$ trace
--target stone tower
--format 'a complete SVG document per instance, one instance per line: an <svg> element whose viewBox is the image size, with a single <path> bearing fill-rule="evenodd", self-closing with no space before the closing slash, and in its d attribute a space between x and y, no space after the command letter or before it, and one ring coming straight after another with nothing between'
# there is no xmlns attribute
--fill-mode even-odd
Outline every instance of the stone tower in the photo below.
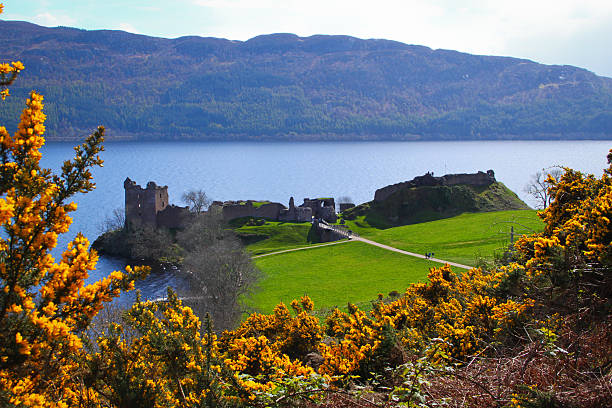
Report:
<svg viewBox="0 0 612 408"><path fill-rule="evenodd" d="M155 182L151 181L148 183L145 189L138 185L128 177L124 182L125 196L125 218L127 227L134 225L148 225L153 227L157 227L157 213L165 209L168 205L168 186L157 186Z"/></svg>

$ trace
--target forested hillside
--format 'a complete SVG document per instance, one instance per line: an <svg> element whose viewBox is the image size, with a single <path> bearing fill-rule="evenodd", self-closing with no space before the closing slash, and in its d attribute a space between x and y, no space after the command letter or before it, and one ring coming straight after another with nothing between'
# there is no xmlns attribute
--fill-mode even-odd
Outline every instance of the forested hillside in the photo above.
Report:
<svg viewBox="0 0 612 408"><path fill-rule="evenodd" d="M345 36L316 36L301 38L288 33L260 36L244 42L212 38L189 37L162 39L116 31L87 31L70 28L46 28L23 22L0 21L0 44L3 58L22 61L28 68L10 92L16 96L0 106L0 122L15 123L27 93L33 88L46 96L48 140L80 138L101 123L107 127L108 140L133 139L266 140L398 140L532 138L612 138L612 80L572 66L549 66L515 58L479 56L382 40L362 40Z"/></svg>

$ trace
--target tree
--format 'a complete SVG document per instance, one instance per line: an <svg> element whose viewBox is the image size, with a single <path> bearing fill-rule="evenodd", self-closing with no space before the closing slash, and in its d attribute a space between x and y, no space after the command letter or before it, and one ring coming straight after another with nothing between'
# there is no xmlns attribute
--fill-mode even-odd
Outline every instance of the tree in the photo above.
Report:
<svg viewBox="0 0 612 408"><path fill-rule="evenodd" d="M175 261L178 256L178 249L174 246L172 237L169 231L164 228L158 228L148 225L139 225L131 227L129 230L124 230L119 238L129 250L129 259L158 262Z"/></svg>
<svg viewBox="0 0 612 408"><path fill-rule="evenodd" d="M80 234L70 243L57 263L50 253L56 247L58 235L67 232L71 221L69 213L76 210L76 204L68 200L76 194L91 191L96 185L92 182L91 167L103 164L98 154L103 150L104 128L100 126L82 145L75 147L75 158L64 163L58 175L40 166L45 129L42 96L32 91L24 109L16 133L12 137L4 127L0 127L0 225L3 231L0 237L0 405L4 407L15 406L60 406L73 405L85 391L82 383L78 380L80 370L78 362L84 340L81 335L105 303L118 296L121 290L133 289L134 280L146 274L145 268L127 268L125 273L116 271L101 281L85 285L88 272L94 269L98 258L95 251L89 251L89 241ZM0 64L0 81L2 86L9 86L23 66L19 63ZM2 92L4 98L9 92Z"/></svg>
<svg viewBox="0 0 612 408"><path fill-rule="evenodd" d="M121 230L125 227L125 208L115 208L110 215L106 217L104 221L100 224L98 229L101 234L108 232L114 231Z"/></svg>
<svg viewBox="0 0 612 408"><path fill-rule="evenodd" d="M199 214L206 210L210 204L210 201L206 194L203 190L199 189L200 190L191 190L182 194L182 201L186 203L190 206L190 210L195 213Z"/></svg>
<svg viewBox="0 0 612 408"><path fill-rule="evenodd" d="M549 192L549 188L552 184L553 181L557 181L563 173L563 169L556 167L551 167L548 172L543 168L541 172L539 171L532 175L529 183L524 187L524 191L535 199L537 203L536 206L540 209L544 209L548 207L554 197Z"/></svg>
<svg viewBox="0 0 612 408"><path fill-rule="evenodd" d="M185 302L194 309L195 313L203 319L207 313L211 315L217 330L232 329L244 311L241 302L244 297L250 293L259 276L259 272L235 235L224 227L221 216L213 214L205 214L200 217L177 236L177 241L185 253L181 268L188 273L188 288L181 294L186 298Z"/></svg>

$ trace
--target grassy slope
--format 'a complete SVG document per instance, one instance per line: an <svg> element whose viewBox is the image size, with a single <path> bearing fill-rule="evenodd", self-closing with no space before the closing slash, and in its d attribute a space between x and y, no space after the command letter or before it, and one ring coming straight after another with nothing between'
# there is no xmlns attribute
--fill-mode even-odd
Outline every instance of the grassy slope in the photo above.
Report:
<svg viewBox="0 0 612 408"><path fill-rule="evenodd" d="M360 242L348 242L342 244L263 257L255 260L256 264L264 273L264 277L259 283L259 289L252 298L252 305L264 312L271 312L274 306L282 301L288 304L291 300L307 294L312 298L317 309L346 306L347 302L360 303L375 299L380 292L385 295L394 290L402 293L409 284L424 279L430 267L438 264L428 261L392 252Z"/></svg>
<svg viewBox="0 0 612 408"><path fill-rule="evenodd" d="M514 225L515 237L541 230L543 225L537 216L535 210L514 210L480 213L464 213L456 217L386 229L378 229L371 226L360 216L354 221L347 221L347 226L361 235L372 240L405 250L420 253L434 252L436 258L463 263L469 265L474 265L477 258L481 257L491 261L496 251L501 251L508 246L510 239L510 227Z"/></svg>
<svg viewBox="0 0 612 408"><path fill-rule="evenodd" d="M354 219L359 216L364 216L366 221L371 225L381 228L414 224L454 217L466 212L482 212L530 209L519 197L499 181L488 186L457 185L449 186L427 186L408 188L404 188L392 194L384 200L365 203L344 212L344 219Z"/></svg>
<svg viewBox="0 0 612 408"><path fill-rule="evenodd" d="M310 233L311 223L287 223L267 221L264 225L258 226L250 226L244 225L234 230L241 236L246 237L248 243L248 236L253 237L252 241L256 241L247 246L248 251L253 255L257 255L289 249L302 247L311 245L319 242L317 238Z"/></svg>
<svg viewBox="0 0 612 408"><path fill-rule="evenodd" d="M352 242L337 245L264 257L254 260L265 276L259 283L259 290L253 295L251 306L268 313L280 301L288 302L305 294L312 297L318 309L345 305L349 301L356 303L372 301L379 293L387 294L394 290L401 292L411 283L424 279L430 267L438 264L399 254L358 242ZM533 209L481 213L466 213L452 218L386 229L377 229L367 224L363 217L347 222L348 227L368 238L388 245L418 253L434 252L436 257L469 265L475 264L477 256L491 260L495 251L499 251L508 245L510 225L514 225L516 236L540 230L543 226ZM308 236L310 224L268 222L262 226L242 226L236 230L242 234L250 234L268 238L249 245L248 250L255 255L311 245Z"/></svg>

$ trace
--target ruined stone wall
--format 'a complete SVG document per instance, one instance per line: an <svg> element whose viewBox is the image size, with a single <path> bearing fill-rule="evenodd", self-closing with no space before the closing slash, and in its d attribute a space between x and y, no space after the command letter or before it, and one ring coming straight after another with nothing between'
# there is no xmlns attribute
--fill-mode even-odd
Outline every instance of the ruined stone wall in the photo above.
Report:
<svg viewBox="0 0 612 408"><path fill-rule="evenodd" d="M154 227L175 228L180 228L184 227L183 221L189 214L189 208L169 205L168 186L159 186L153 181L148 182L145 189L128 178L124 181L125 199L125 207L126 225L130 226L141 225L146 225Z"/></svg>
<svg viewBox="0 0 612 408"><path fill-rule="evenodd" d="M340 212L342 212L348 209L355 207L355 204L353 203L341 203L340 202L339 207Z"/></svg>
<svg viewBox="0 0 612 408"><path fill-rule="evenodd" d="M496 182L493 170L488 170L486 173L481 171L470 174L451 174L440 177L435 177L430 173L426 173L425 175L416 177L412 180L391 185L376 190L374 198L374 201L383 201L393 194L401 190L408 188L443 185L451 186L454 185L463 185L486 186Z"/></svg>
<svg viewBox="0 0 612 408"><path fill-rule="evenodd" d="M157 227L167 228L172 229L177 229L184 228L190 214L189 207L183 207L172 205L166 206L162 211L157 212Z"/></svg>
<svg viewBox="0 0 612 408"><path fill-rule="evenodd" d="M337 216L335 211L335 207L324 206L326 207L320 207L317 213L316 218L320 218L332 223L338 222L337 221Z"/></svg>
<svg viewBox="0 0 612 408"><path fill-rule="evenodd" d="M266 218L274 220L278 220L279 215L281 210L285 209L284 205L277 203L272 203L264 204L258 207L253 206L251 202L249 200L243 204L237 203L232 204L224 203L222 210L223 218L226 222L236 218L245 217L257 217Z"/></svg>
<svg viewBox="0 0 612 408"><path fill-rule="evenodd" d="M286 222L310 222L312 219L312 209L308 207L294 207L287 210L281 210L279 216L278 220Z"/></svg>
<svg viewBox="0 0 612 408"><path fill-rule="evenodd" d="M256 217L266 218L275 220L278 219L279 214L282 209L285 209L285 206L279 203L268 203L270 204L265 204L255 209L256 211Z"/></svg>
<svg viewBox="0 0 612 408"><path fill-rule="evenodd" d="M467 185L486 186L490 185L496 181L492 170L488 170L486 173L481 171L477 173L473 174L454 174L446 175L442 177L444 185L456 185L463 184Z"/></svg>
<svg viewBox="0 0 612 408"><path fill-rule="evenodd" d="M312 219L312 209L309 207L296 207L294 203L294 198L290 197L288 209L283 209L280 211L278 220L286 222L310 222Z"/></svg>
<svg viewBox="0 0 612 408"><path fill-rule="evenodd" d="M303 204L299 207L306 208L312 208L312 217L323 219L329 222L337 222L337 216L335 210L335 202L333 198L313 199L305 198Z"/></svg>

